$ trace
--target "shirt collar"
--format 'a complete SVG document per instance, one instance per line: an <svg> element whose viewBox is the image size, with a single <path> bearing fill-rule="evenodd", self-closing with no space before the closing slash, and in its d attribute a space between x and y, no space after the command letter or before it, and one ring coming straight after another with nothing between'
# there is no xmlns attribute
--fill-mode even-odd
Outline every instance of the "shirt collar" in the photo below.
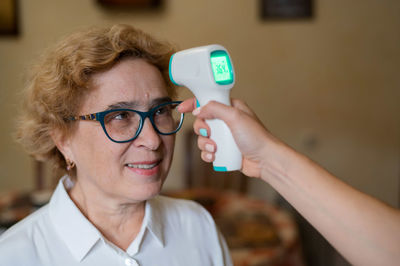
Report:
<svg viewBox="0 0 400 266"><path fill-rule="evenodd" d="M130 256L134 256L140 251L140 247L142 243L145 236L145 231L148 230L150 235L152 236L161 247L164 247L163 227L161 223L164 219L160 219L160 214L157 208L157 204L155 200L147 200L145 207L145 213L140 231L134 240L127 249L126 251Z"/></svg>
<svg viewBox="0 0 400 266"><path fill-rule="evenodd" d="M66 188L72 187L73 183L68 176L64 176L59 182L55 191L50 201L49 206L50 218L52 221L58 234L65 243L77 261L82 261L83 259L97 242L102 239L102 235L95 227L81 212L68 195ZM163 248L165 246L162 215L163 211L160 205L158 196L146 202L145 215L142 227L146 227L152 235ZM138 241L141 242L141 239L135 239L134 242Z"/></svg>
<svg viewBox="0 0 400 266"><path fill-rule="evenodd" d="M59 182L57 187L50 201L49 206L50 219L51 219L57 232L75 258L80 261L85 257L90 250L101 238L101 234L80 211L70 198L64 186L64 180L67 187L71 181L68 176L64 176Z"/></svg>
<svg viewBox="0 0 400 266"><path fill-rule="evenodd" d="M160 205L159 202L160 198L158 196L152 199L151 199L146 202L146 216L148 213L148 222L147 227L150 232L157 240L159 244L163 247L165 246L164 237L164 226L163 221L166 219L163 219L163 210Z"/></svg>

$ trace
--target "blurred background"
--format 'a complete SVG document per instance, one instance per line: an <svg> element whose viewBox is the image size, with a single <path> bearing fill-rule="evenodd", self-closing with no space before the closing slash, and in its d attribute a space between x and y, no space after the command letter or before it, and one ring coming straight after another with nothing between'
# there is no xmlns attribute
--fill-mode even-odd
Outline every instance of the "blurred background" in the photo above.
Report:
<svg viewBox="0 0 400 266"><path fill-rule="evenodd" d="M334 0L316 0L312 1L311 14L295 18L267 16L265 3L272 1L248 0L205 0L199 1L177 0L152 1L162 3L157 7L140 7L116 8L101 4L95 0L18 0L16 5L17 29L0 36L0 193L11 191L31 191L35 189L35 163L13 140L15 117L21 103L20 93L26 82L26 74L30 66L47 47L51 46L62 37L78 29L94 25L130 24L176 45L182 49L214 43L222 44L230 51L235 68L237 80L231 95L246 101L272 133L299 151L307 155L347 183L395 207L400 207L400 74L400 1L394 0ZM178 133L174 162L164 189L178 189L184 186L184 171L185 145ZM315 240L313 252L315 257L326 257L307 261L311 265L346 265L322 240ZM286 205L269 185L253 180L248 180L248 194L255 198ZM54 175L47 173L43 187L51 187L54 182ZM193 118L188 114L183 131L191 128ZM181 88L180 99L192 96L187 89ZM311 239L319 239L318 233L305 230ZM271 2L290 3L290 0Z"/></svg>

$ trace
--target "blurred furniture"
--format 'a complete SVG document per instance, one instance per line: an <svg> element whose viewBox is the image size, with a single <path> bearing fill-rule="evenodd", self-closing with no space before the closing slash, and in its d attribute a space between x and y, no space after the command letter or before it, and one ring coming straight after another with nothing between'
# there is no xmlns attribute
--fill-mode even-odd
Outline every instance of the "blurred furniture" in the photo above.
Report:
<svg viewBox="0 0 400 266"><path fill-rule="evenodd" d="M0 195L0 228L7 228L11 226L31 213L31 208L32 204L30 202L28 194L23 194L16 191L9 191L7 192L2 192Z"/></svg>
<svg viewBox="0 0 400 266"><path fill-rule="evenodd" d="M0 192L0 232L1 232L15 224L48 202L53 192L53 188L48 188L46 185L46 170L45 163L34 160L33 165L33 170L34 190L29 192L25 191L13 190L4 191Z"/></svg>
<svg viewBox="0 0 400 266"><path fill-rule="evenodd" d="M3 231L24 218L45 204L49 201L53 191L53 188L46 188L45 163L41 162L35 160L33 165L34 167L33 171L34 187L34 191L25 192L16 190L6 191L2 191L0 194L0 231Z"/></svg>
<svg viewBox="0 0 400 266"><path fill-rule="evenodd" d="M0 228L8 228L10 227L30 214L47 203L49 201L52 194L52 190L36 190L38 191L29 192L9 191L0 193Z"/></svg>
<svg viewBox="0 0 400 266"><path fill-rule="evenodd" d="M203 162L200 158L200 152L197 146L197 137L192 130L185 132L185 189L163 193L169 196L197 201L207 209L213 217L219 229L226 240L235 266L266 266L271 265L300 266L304 265L296 224L291 216L285 211L270 203L252 198L247 193L247 182L248 178L239 172L220 173L213 170L211 164Z"/></svg>
<svg viewBox="0 0 400 266"><path fill-rule="evenodd" d="M185 160L184 165L185 169L185 187L188 188L209 187L222 190L231 190L246 194L248 187L247 181L249 179L239 171L226 173L227 172L215 172L212 167L212 164L204 162L200 159L200 152L197 146L197 136L191 129L184 132L185 150Z"/></svg>

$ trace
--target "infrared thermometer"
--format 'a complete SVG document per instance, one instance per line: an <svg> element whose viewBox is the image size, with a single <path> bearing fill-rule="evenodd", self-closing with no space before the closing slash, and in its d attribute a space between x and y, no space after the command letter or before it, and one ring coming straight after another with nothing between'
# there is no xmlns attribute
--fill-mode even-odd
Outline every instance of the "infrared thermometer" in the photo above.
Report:
<svg viewBox="0 0 400 266"><path fill-rule="evenodd" d="M235 75L232 62L228 52L223 46L214 44L206 46L192 48L178 52L172 55L170 60L169 73L171 81L178 86L184 86L191 90L197 100L198 107L206 105L210 101L216 101L230 106L230 91L235 82ZM221 120L214 119L206 121L211 130L210 138L216 143L217 147L213 164L214 170L222 172L229 171L240 170L242 165L242 156L227 125Z"/></svg>

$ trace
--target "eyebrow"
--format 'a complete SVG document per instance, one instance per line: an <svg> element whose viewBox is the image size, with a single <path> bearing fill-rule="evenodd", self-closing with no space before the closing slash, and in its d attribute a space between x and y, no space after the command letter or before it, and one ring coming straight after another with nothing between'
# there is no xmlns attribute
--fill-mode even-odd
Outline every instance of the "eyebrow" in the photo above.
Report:
<svg viewBox="0 0 400 266"><path fill-rule="evenodd" d="M138 102L140 101L131 101L127 102L123 101L124 102L119 102L109 105L108 106L106 110L121 109L133 109L138 107L142 105ZM152 100L151 101L149 105L150 109L154 107L163 103L172 101L173 100L169 97L162 97L160 98L156 98Z"/></svg>

